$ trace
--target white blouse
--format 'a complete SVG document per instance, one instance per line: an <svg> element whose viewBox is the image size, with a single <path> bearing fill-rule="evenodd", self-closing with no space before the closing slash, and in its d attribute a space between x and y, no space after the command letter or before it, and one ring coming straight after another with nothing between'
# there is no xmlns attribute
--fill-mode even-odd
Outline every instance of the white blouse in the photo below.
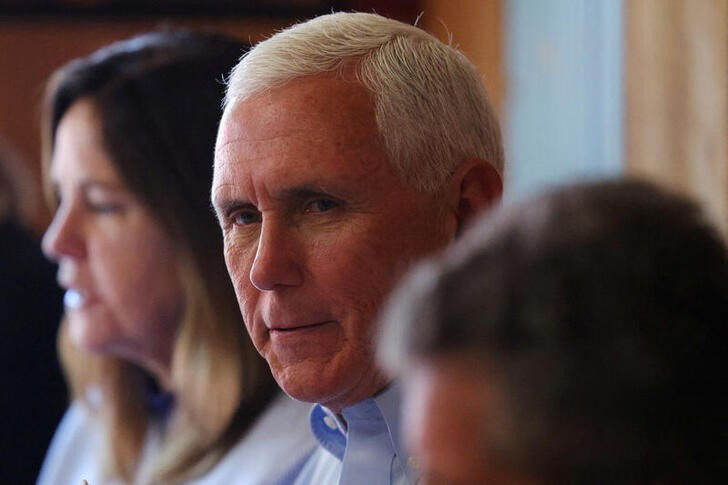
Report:
<svg viewBox="0 0 728 485"><path fill-rule="evenodd" d="M256 485L270 485L279 483L286 472L312 454L316 444L309 427L310 404L296 401L281 393L268 406L238 443L205 475L188 483L196 485ZM84 479L91 485L102 485L100 455L104 438L100 421L84 403L79 401L72 403L57 429L45 458L37 485L54 485L61 484L80 485ZM149 457L159 446L160 430L153 427L148 433L142 454ZM106 485L116 483L107 481Z"/></svg>

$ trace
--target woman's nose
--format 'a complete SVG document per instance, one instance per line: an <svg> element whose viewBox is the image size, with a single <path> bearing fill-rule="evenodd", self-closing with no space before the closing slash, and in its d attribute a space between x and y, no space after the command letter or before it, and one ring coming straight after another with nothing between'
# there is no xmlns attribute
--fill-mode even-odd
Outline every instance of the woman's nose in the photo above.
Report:
<svg viewBox="0 0 728 485"><path fill-rule="evenodd" d="M79 225L78 216L72 208L61 205L56 211L50 224L43 236L42 243L42 248L45 255L51 260L58 261L64 257L70 257L76 259L83 257L83 242L79 230Z"/></svg>

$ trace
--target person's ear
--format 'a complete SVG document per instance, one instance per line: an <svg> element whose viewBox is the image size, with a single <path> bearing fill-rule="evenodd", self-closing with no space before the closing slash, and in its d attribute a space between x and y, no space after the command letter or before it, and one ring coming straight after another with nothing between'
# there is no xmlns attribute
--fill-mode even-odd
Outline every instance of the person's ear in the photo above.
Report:
<svg viewBox="0 0 728 485"><path fill-rule="evenodd" d="M451 206L454 210L457 222L457 229L456 234L460 235L465 228L476 215L500 201L503 190L502 178L498 172L489 162L479 159L470 159L460 166L452 176L450 185L451 195Z"/></svg>

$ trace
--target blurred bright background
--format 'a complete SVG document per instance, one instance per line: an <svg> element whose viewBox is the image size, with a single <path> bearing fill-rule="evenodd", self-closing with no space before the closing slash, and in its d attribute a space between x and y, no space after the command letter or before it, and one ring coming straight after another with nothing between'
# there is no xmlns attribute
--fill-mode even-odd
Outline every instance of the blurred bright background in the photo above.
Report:
<svg viewBox="0 0 728 485"><path fill-rule="evenodd" d="M375 11L413 24L419 17L419 24L444 40L451 38L479 68L502 120L507 146L506 197L517 198L566 181L627 174L650 178L701 200L724 233L728 233L728 0L343 0L339 1L295 0L0 0L0 144L13 154L16 171L28 178L26 223L40 234L50 219L39 192L39 117L43 88L49 74L67 60L88 53L109 42L164 25L214 28L254 42L284 26L332 10Z"/></svg>

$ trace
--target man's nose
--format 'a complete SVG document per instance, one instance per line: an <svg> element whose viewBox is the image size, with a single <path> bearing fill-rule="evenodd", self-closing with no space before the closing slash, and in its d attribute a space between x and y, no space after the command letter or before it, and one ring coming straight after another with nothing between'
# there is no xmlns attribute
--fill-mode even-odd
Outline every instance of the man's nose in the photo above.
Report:
<svg viewBox="0 0 728 485"><path fill-rule="evenodd" d="M250 271L250 281L258 290L267 291L297 286L303 282L303 273L298 234L295 228L286 227L284 223L272 222L267 223L263 221L261 228L256 255Z"/></svg>
<svg viewBox="0 0 728 485"><path fill-rule="evenodd" d="M50 224L43 236L42 243L42 249L47 258L57 261L64 257L70 257L76 259L83 257L83 241L79 229L79 223L78 216L72 208L61 205L56 211Z"/></svg>

